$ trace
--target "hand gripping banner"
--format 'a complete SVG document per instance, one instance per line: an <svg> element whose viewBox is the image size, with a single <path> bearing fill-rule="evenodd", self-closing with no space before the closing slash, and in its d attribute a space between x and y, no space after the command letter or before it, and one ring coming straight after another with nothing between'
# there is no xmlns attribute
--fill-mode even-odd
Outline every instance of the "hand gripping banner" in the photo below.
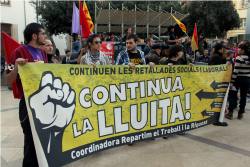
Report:
<svg viewBox="0 0 250 167"><path fill-rule="evenodd" d="M19 66L19 71L24 89L30 122L39 164L41 166L61 166L72 162L104 150L124 145L196 129L218 121L221 107L231 76L231 66L226 65L216 66L155 66L153 70L148 66L138 66L133 70L127 66L98 66L94 69L93 66L27 63L24 67Z"/></svg>

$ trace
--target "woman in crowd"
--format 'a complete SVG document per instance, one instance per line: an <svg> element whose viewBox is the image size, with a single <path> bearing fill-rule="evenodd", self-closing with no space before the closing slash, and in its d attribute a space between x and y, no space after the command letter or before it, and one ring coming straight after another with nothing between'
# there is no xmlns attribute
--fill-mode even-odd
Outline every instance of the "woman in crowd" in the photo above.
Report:
<svg viewBox="0 0 250 167"><path fill-rule="evenodd" d="M233 51L237 52L238 48L236 43L234 43L232 48L230 49Z"/></svg>
<svg viewBox="0 0 250 167"><path fill-rule="evenodd" d="M232 119L233 115L233 111L235 103L235 101L237 98L237 91L240 87L240 109L238 113L238 119L242 119L243 117L243 113L245 112L246 100L247 93L248 91L250 75L250 56L249 47L245 44L241 44L238 49L239 56L237 56L235 66L232 77L230 87L230 89L234 90L230 96L229 101L229 113L225 115L226 118L231 119Z"/></svg>
<svg viewBox="0 0 250 167"><path fill-rule="evenodd" d="M160 65L164 63L163 62L167 60L168 58L168 49L163 49L160 55L160 59L159 62L160 60Z"/></svg>
<svg viewBox="0 0 250 167"><path fill-rule="evenodd" d="M87 65L94 65L92 66L96 67L96 65L110 65L110 62L108 56L107 56L102 52L100 51L101 47L101 43L102 43L100 36L97 34L93 34L91 35L90 35L87 41L88 49L85 55L81 57L80 64Z"/></svg>
<svg viewBox="0 0 250 167"><path fill-rule="evenodd" d="M124 32L125 34L123 38L122 37L122 42L126 42L126 39L129 34L131 34L131 28L129 27L125 29Z"/></svg>

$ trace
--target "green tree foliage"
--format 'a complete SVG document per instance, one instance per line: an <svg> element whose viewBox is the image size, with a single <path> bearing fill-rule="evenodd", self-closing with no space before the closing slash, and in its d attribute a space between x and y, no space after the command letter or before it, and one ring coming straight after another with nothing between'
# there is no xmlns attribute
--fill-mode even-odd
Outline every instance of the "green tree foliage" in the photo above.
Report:
<svg viewBox="0 0 250 167"><path fill-rule="evenodd" d="M112 8L122 10L122 2L125 8L129 10L135 10L135 3L140 10L147 11L147 4L153 10L159 12L159 5L164 11L170 12L172 6L174 10L173 13L177 11L181 13L188 13L190 14L187 18L182 21L185 25L187 29L187 34L192 35L195 23L197 24L198 32L199 33L203 32L207 35L215 34L219 35L225 30L227 31L240 26L239 16L237 12L234 7L233 1L193 1L189 2L171 1L107 1L96 1L98 8L109 9L109 2ZM37 10L38 13L42 18L46 20L45 25L50 33L56 35L60 33L71 33L72 16L73 8L73 1L40 1ZM86 3L93 21L94 23L95 9L95 1L86 1ZM178 37L185 35L181 30L177 24L175 28L175 33ZM75 5L79 8L78 0ZM35 8L35 1L30 2L33 3Z"/></svg>
<svg viewBox="0 0 250 167"><path fill-rule="evenodd" d="M226 31L231 30L234 28L239 28L240 26L240 21L239 16L236 9L235 10L234 5L232 1L193 1L191 2L186 4L186 5L183 10L184 13L189 13L190 15L182 22L186 25L188 34L192 35L194 28L196 22L198 34L199 33L203 33L206 35L221 35L224 30Z"/></svg>

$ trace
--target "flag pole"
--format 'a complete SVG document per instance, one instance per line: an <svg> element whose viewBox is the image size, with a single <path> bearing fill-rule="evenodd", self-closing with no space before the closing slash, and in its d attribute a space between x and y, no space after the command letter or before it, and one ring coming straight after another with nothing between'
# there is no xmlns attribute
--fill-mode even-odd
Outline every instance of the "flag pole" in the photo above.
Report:
<svg viewBox="0 0 250 167"><path fill-rule="evenodd" d="M79 33L80 37L79 46L79 52L81 49L81 32L82 30L80 26L81 22L80 24L80 10L82 10L82 8L80 6L80 0L79 1Z"/></svg>
<svg viewBox="0 0 250 167"><path fill-rule="evenodd" d="M72 39L73 34L72 31L73 25L74 11L75 2L73 2L73 10L72 21L71 34L70 40L71 38L70 45L70 50L72 54L72 43L73 37Z"/></svg>
<svg viewBox="0 0 250 167"><path fill-rule="evenodd" d="M196 57L195 53L195 49L194 51L194 65L195 63ZM197 33L197 29L196 24L195 22L196 33Z"/></svg>

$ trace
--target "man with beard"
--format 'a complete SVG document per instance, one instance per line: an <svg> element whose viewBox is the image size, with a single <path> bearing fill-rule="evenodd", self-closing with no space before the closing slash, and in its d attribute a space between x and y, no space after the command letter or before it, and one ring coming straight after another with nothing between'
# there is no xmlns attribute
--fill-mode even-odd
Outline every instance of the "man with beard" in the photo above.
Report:
<svg viewBox="0 0 250 167"><path fill-rule="evenodd" d="M205 48L204 53L205 54L201 55L200 60L200 62L207 63L209 62L210 55L209 57L208 53L209 53L208 49L206 49Z"/></svg>
<svg viewBox="0 0 250 167"><path fill-rule="evenodd" d="M146 63L148 62L152 62L157 65L158 65L160 64L159 59L161 51L161 47L160 44L156 44L152 46L152 48L149 53L145 56L146 62Z"/></svg>
<svg viewBox="0 0 250 167"><path fill-rule="evenodd" d="M17 48L12 54L10 62L8 66L7 73L7 85L11 85L15 80L17 85L17 94L21 96L19 107L19 117L21 125L24 135L24 155L23 162L22 166L29 167L29 166L38 167L38 163L35 149L29 120L27 111L27 107L25 101L23 89L18 71L18 64L24 66L28 62L47 63L47 59L45 51L39 49L39 45L40 46L45 44L46 34L43 26L39 24L35 23L31 23L27 25L24 31L24 37L26 45L22 45Z"/></svg>
<svg viewBox="0 0 250 167"><path fill-rule="evenodd" d="M49 40L45 40L45 45L42 46L42 49L46 52L48 59L48 63L60 64L59 63L56 59L55 60L52 54L53 50L52 42Z"/></svg>
<svg viewBox="0 0 250 167"><path fill-rule="evenodd" d="M135 34L131 34L127 36L126 41L126 45L127 49L120 52L117 57L115 65L128 65L134 70L136 69L135 65L146 65L146 61L144 56L144 52L137 49L138 39L136 35ZM149 62L150 67L153 68L155 64L153 62Z"/></svg>

